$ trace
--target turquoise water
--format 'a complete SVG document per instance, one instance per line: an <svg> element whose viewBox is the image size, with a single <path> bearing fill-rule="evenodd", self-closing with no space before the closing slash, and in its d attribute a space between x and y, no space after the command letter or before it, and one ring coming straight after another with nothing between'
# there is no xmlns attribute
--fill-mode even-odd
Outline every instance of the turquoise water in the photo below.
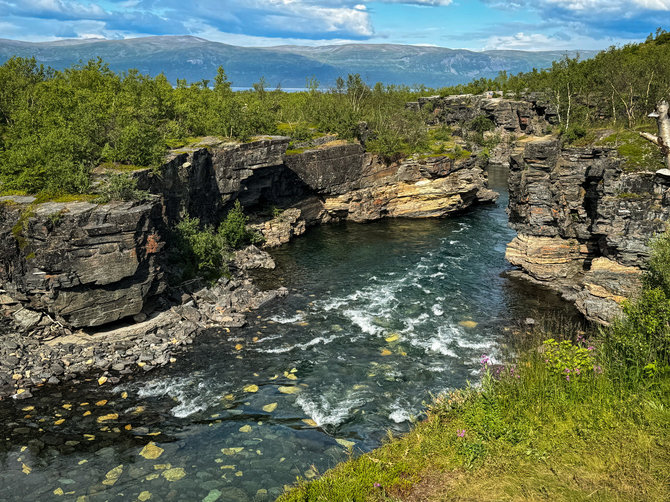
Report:
<svg viewBox="0 0 670 502"><path fill-rule="evenodd" d="M192 349L168 369L135 377L112 389L93 385L45 390L29 401L0 404L4 443L0 442L0 500L119 500L257 500L271 500L299 476L310 478L348 457L348 451L366 451L377 446L388 430L398 433L407 431L413 417L419 417L431 395L478 380L481 354L500 360L505 328L526 317L566 307L556 297L500 276L508 267L504 259L505 244L515 235L507 226L503 173L493 172L490 183L503 194L499 202L448 219L423 221L388 221L365 225L345 224L314 228L304 237L273 252L278 270L258 278L266 286L287 285L290 297L250 316L250 327L234 332L211 330L199 337Z"/></svg>

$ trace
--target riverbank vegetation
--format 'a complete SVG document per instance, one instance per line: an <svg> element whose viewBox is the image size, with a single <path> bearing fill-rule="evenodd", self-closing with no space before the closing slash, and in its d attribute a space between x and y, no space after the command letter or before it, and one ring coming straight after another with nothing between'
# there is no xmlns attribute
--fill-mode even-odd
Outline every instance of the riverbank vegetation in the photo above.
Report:
<svg viewBox="0 0 670 502"><path fill-rule="evenodd" d="M175 244L172 249L170 260L178 272L178 276L173 278L177 283L196 277L201 277L208 280L215 280L222 276L229 274L228 266L233 252L251 244L259 244L262 240L262 236L247 226L248 220L240 204L237 200L218 227L210 225L203 226L198 218L183 216L174 229L174 238Z"/></svg>
<svg viewBox="0 0 670 502"><path fill-rule="evenodd" d="M380 448L339 465L315 481L300 483L281 497L280 502L369 500L374 501L513 500L587 501L634 500L656 501L669 499L667 467L670 463L670 260L670 233L654 242L650 269L638 298L625 304L623 317L612 326L587 333L558 325L521 333L513 340L517 355L511 363L499 364L482 355L482 383L439 396L427 408L426 416L406 436L390 439Z"/></svg>

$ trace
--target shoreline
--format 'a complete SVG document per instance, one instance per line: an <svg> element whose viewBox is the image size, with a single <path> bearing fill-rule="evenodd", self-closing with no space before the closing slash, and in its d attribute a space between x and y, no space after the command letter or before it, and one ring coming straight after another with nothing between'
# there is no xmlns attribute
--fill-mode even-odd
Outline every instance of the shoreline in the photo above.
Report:
<svg viewBox="0 0 670 502"><path fill-rule="evenodd" d="M211 288L198 281L202 287L190 291L180 288L182 303L153 314L140 322L89 333L82 330L74 331L61 327L61 334L50 338L33 336L32 332L4 334L0 346L0 375L7 375L6 379L0 382L0 401L11 398L21 400L33 397L33 392L47 384L56 385L65 382L77 383L84 379L97 378L99 386L119 383L125 375L141 371L147 372L174 363L178 354L183 352L193 343L199 332L212 327L228 330L246 325L246 314L289 293L284 287L262 292L249 277L243 261L239 261L233 278L221 278ZM274 263L268 254L250 245L255 251L252 255L263 257L268 268L274 268Z"/></svg>

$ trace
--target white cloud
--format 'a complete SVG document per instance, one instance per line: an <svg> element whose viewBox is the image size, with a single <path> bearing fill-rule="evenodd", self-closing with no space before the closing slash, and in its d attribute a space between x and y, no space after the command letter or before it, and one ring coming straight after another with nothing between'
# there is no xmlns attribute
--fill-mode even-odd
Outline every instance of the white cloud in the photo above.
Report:
<svg viewBox="0 0 670 502"><path fill-rule="evenodd" d="M606 37L598 38L580 34L572 34L568 37L562 36L554 36L538 33L526 33L520 32L513 35L503 36L491 36L485 43L483 50L517 50L532 51L593 50L600 50L611 45L618 43L622 44L635 42L638 40L632 39L623 39L619 38L615 39Z"/></svg>
<svg viewBox="0 0 670 502"><path fill-rule="evenodd" d="M546 35L537 33L533 34L527 34L520 32L516 34L507 36L493 36L489 38L483 50L550 50L556 48L556 41Z"/></svg>
<svg viewBox="0 0 670 502"><path fill-rule="evenodd" d="M653 10L670 11L670 0L634 0L635 3L641 7Z"/></svg>
<svg viewBox="0 0 670 502"><path fill-rule="evenodd" d="M453 0L376 0L382 3L397 3L411 5L438 6L447 6L453 3Z"/></svg>
<svg viewBox="0 0 670 502"><path fill-rule="evenodd" d="M514 8L558 8L563 9L577 13L585 13L597 15L617 13L627 15L636 13L642 10L663 11L670 11L670 0L524 0L512 3ZM500 8L502 6L494 1L487 2Z"/></svg>

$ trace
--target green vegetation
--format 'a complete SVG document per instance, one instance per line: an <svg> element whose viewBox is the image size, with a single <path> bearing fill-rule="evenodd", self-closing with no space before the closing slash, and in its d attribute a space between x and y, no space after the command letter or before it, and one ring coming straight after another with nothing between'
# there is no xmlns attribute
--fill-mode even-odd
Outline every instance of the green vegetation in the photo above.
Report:
<svg viewBox="0 0 670 502"><path fill-rule="evenodd" d="M257 243L261 240L258 234L247 229L248 218L244 214L239 200L236 200L233 207L228 213L226 217L219 227L218 231L227 247L233 249L240 249L250 244Z"/></svg>
<svg viewBox="0 0 670 502"><path fill-rule="evenodd" d="M150 196L148 192L136 189L137 180L129 174L125 172L113 174L106 179L99 191L100 195L97 200L104 203L114 200L122 200L126 201L135 200L143 201L148 200Z"/></svg>
<svg viewBox="0 0 670 502"><path fill-rule="evenodd" d="M331 133L343 140L357 140L362 133L361 121L367 123L366 149L392 159L415 153L449 153L448 138L431 137L425 124L429 106L419 113L405 109L405 103L436 92L431 89L377 84L369 87L358 74L338 79L334 87L323 91L315 79L308 80L306 92L290 93L267 89L263 78L248 91L233 92L223 68L219 68L210 88L210 80L190 83L180 79L174 88L163 74L152 78L133 70L117 75L99 58L59 72L37 64L36 59L12 58L0 66L0 191L19 190L32 194L47 193L53 196L92 192L90 172L102 163L122 171L160 165L167 148L181 148L206 135L242 141L258 136L289 134L297 143ZM567 142L581 142L591 128L606 126L631 131L654 124L647 116L657 101L670 95L670 68L664 62L670 58L670 34L660 30L644 43L613 47L588 60L566 57L546 69L508 76L504 71L495 79L482 79L440 91L441 95L499 90L512 97L537 92L553 105ZM632 139L618 147L634 170L657 160L652 147ZM483 116L469 124L476 136L467 140L490 149L483 143L493 124ZM435 146L435 140L446 143Z"/></svg>
<svg viewBox="0 0 670 502"><path fill-rule="evenodd" d="M327 134L334 134L344 141L358 139L361 122L367 122L370 135L369 149L388 156L411 153L425 147L427 129L422 115L405 110L405 103L417 98L419 94L406 87L376 85L372 88L365 84L359 75L349 75L347 79L339 79L336 87L322 91L315 80L310 80L308 92L285 93L280 90L267 90L261 80L251 91L233 92L224 70L220 67L211 87L207 81L189 83L180 79L174 88L162 74L152 78L133 70L116 75L101 59L58 71L37 64L35 59L12 58L0 66L0 191L19 190L32 194L48 193L50 197L73 193L86 194L92 192L90 172L98 166L123 171L159 166L167 149L184 147L204 136L243 141L259 136L288 133L295 141L306 141Z"/></svg>
<svg viewBox="0 0 670 502"><path fill-rule="evenodd" d="M302 481L280 498L281 502L305 501L480 500L554 500L558 501L593 500L668 500L667 467L670 463L670 232L654 241L650 269L639 297L624 306L625 316L611 327L591 333L590 339L575 328L550 328L517 334L513 344L517 356L514 364L495 365L487 356L482 357L482 384L439 396L428 407L426 418L404 437L391 438L380 449L345 462L313 482Z"/></svg>
<svg viewBox="0 0 670 502"><path fill-rule="evenodd" d="M650 170L656 170L664 167L664 158L659 148L640 136L637 131L625 130L618 131L595 143L615 147L620 155L625 161L624 168L629 171Z"/></svg>
<svg viewBox="0 0 670 502"><path fill-rule="evenodd" d="M439 94L446 95L471 93L478 94L485 91L496 90L503 92L506 97L519 98L535 93L541 100L550 103L557 113L559 124L558 129L566 143L585 146L594 137L590 134L593 129L607 127L617 133L612 142L626 162L626 168L630 170L655 170L664 166L658 148L636 134L640 130L656 131L655 121L647 117L660 100L670 98L670 68L664 62L670 58L670 34L659 28L655 34L651 34L645 43L612 47L587 60L567 56L553 63L550 68L512 75L502 72L494 79L480 79L464 85L441 89ZM478 131L483 125L483 118L478 118L476 123L470 124L471 128Z"/></svg>
<svg viewBox="0 0 670 502"><path fill-rule="evenodd" d="M181 281L199 276L209 280L215 280L224 275L228 275L228 263L232 251L240 249L249 244L261 242L261 236L247 228L247 219L238 200L216 230L212 225L202 226L198 218L183 217L176 227L174 235L175 243L171 258L172 262L180 268L180 275L176 280Z"/></svg>
<svg viewBox="0 0 670 502"><path fill-rule="evenodd" d="M670 34L659 28L655 34L651 34L645 43L639 44L633 43L618 47L613 46L590 59L581 60L579 56L572 58L567 56L553 63L551 68L510 75L503 71L494 79L479 79L468 84L441 89L439 94L448 95L471 93L476 94L497 89L510 97L518 97L531 92L540 92L553 104L558 114L560 123L564 130L569 130L572 124L594 124L604 120L616 124L623 123L632 130L638 124L648 122L646 117L660 99L667 99L670 92L670 68L663 63L670 55Z"/></svg>

